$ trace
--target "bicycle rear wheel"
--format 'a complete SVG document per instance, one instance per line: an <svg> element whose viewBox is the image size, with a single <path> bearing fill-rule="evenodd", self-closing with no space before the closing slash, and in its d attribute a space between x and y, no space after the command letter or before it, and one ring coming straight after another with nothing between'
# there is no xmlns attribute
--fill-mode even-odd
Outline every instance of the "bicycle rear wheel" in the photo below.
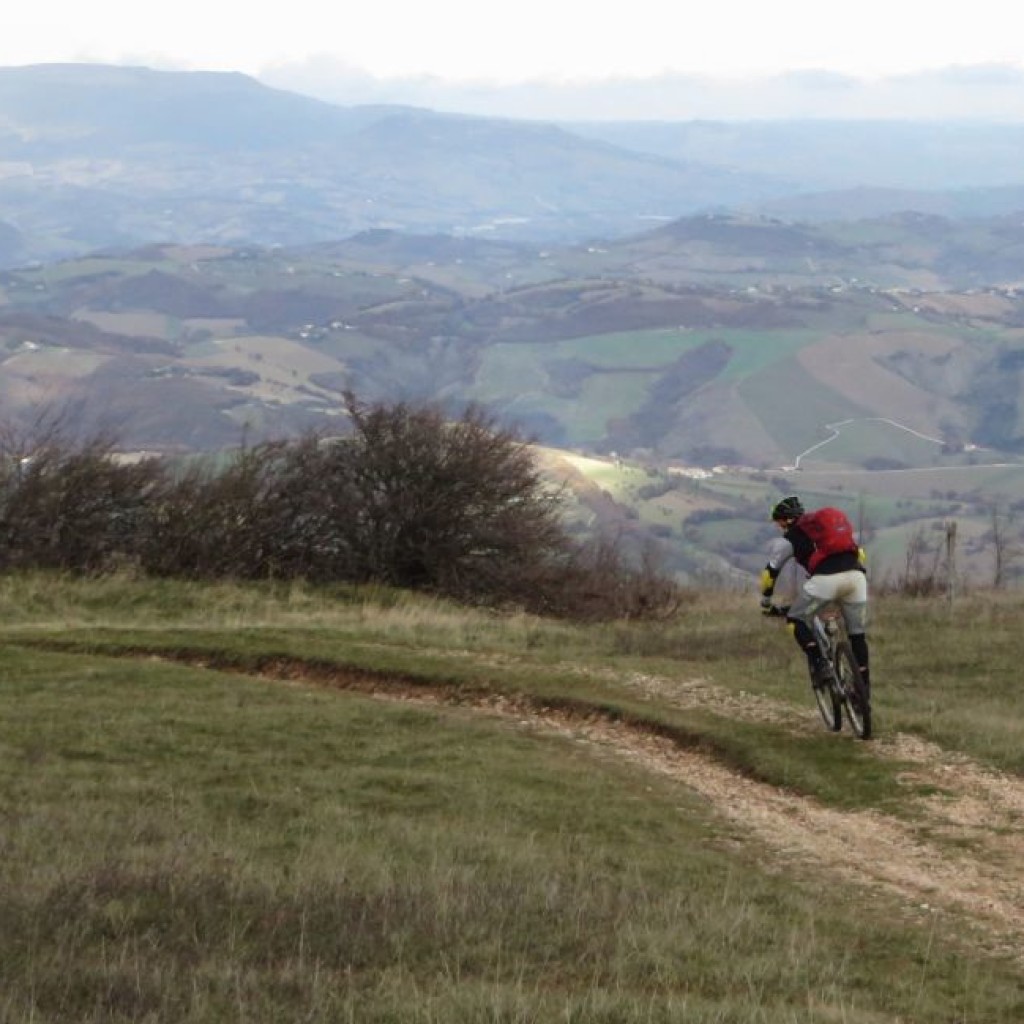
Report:
<svg viewBox="0 0 1024 1024"><path fill-rule="evenodd" d="M841 699L832 685L816 686L812 675L811 680L812 689L819 711L826 727L833 731L838 732L842 727L842 704Z"/></svg>
<svg viewBox="0 0 1024 1024"><path fill-rule="evenodd" d="M872 727L870 701L851 647L845 640L834 648L833 661L842 703L846 708L848 721L852 730L860 739L871 739Z"/></svg>

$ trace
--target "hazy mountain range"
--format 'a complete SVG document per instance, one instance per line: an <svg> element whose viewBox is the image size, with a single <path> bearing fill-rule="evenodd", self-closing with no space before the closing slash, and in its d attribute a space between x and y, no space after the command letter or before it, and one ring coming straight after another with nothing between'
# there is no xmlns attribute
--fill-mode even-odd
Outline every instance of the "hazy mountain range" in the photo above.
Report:
<svg viewBox="0 0 1024 1024"><path fill-rule="evenodd" d="M1024 126L945 122L895 124L884 121L559 123L457 115L395 105L340 106L268 87L246 76L87 65L45 65L0 69L0 267L81 255L96 249L154 242L285 245L332 241L372 228L548 243L626 236L697 212L744 209L797 220L877 215L908 209L954 216L996 215L1020 209L1024 170Z"/></svg>

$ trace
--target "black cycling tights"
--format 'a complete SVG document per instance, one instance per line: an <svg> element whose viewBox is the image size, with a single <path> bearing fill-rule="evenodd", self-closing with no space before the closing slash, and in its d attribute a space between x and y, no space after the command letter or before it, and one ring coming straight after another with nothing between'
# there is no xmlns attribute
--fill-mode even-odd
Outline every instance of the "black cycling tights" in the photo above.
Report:
<svg viewBox="0 0 1024 1024"><path fill-rule="evenodd" d="M850 635L850 644L854 654L855 659L861 672L865 685L869 685L869 662L868 645L864 633Z"/></svg>
<svg viewBox="0 0 1024 1024"><path fill-rule="evenodd" d="M790 619L793 629L794 638L799 646L804 650L808 652L816 652L818 646L811 628L803 621L799 619Z"/></svg>
<svg viewBox="0 0 1024 1024"><path fill-rule="evenodd" d="M868 646L865 633L850 634L850 644L856 661L866 685L870 685L869 674L869 661ZM811 628L804 621L797 619L791 619L795 639L799 646L813 659L818 655L818 646Z"/></svg>

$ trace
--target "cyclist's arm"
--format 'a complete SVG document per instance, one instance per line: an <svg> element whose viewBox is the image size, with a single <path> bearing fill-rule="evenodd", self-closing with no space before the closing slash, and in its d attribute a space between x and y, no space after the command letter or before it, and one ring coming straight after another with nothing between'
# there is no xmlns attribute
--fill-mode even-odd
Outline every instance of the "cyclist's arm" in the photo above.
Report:
<svg viewBox="0 0 1024 1024"><path fill-rule="evenodd" d="M775 584L784 566L794 555L793 545L783 537L778 537L771 543L769 550L769 559L761 573L760 579L761 607L766 613L770 613Z"/></svg>

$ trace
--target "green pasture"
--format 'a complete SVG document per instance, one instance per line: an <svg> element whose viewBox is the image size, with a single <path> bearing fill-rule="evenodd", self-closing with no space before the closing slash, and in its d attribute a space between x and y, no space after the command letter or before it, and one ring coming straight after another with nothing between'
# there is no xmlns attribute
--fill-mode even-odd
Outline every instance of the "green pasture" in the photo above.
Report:
<svg viewBox="0 0 1024 1024"><path fill-rule="evenodd" d="M638 464L613 460L589 460L585 462L576 464L586 475L589 480L602 488L618 500L629 501L638 501L638 491L645 486L651 484L656 478L643 467Z"/></svg>
<svg viewBox="0 0 1024 1024"><path fill-rule="evenodd" d="M889 421L877 418L866 418L851 421L833 420L824 427L831 433L827 442L801 460L801 468L809 469L820 463L862 464L870 459L883 459L892 462L895 469L900 462L907 467L939 466L960 456L943 456L941 440L920 435Z"/></svg>
<svg viewBox="0 0 1024 1024"><path fill-rule="evenodd" d="M823 424L864 415L864 410L841 394L826 387L816 380L795 360L789 359L770 364L738 385L741 396L779 447L793 458L828 436L822 429Z"/></svg>
<svg viewBox="0 0 1024 1024"><path fill-rule="evenodd" d="M514 346L532 351L538 359L575 359L605 370L661 369L686 353L711 341L722 340L733 349L733 355L722 379L741 379L788 356L817 338L816 332L799 330L785 331L744 331L733 329L694 329L682 327L607 333L571 338L552 343Z"/></svg>
<svg viewBox="0 0 1024 1024"><path fill-rule="evenodd" d="M874 500L893 503L903 500L910 502L933 502L1003 500L1014 501L1024 497L1024 462L1008 462L971 465L926 467L921 469L879 471L817 468L810 459L799 474L785 474L794 484L829 492L840 491L869 495Z"/></svg>
<svg viewBox="0 0 1024 1024"><path fill-rule="evenodd" d="M696 595L672 623L576 626L517 615L488 615L389 590L149 583L116 577L88 582L36 576L0 580L0 795L4 848L0 866L0 1021L52 1022L600 1022L858 1024L1012 1024L1024 1013L1019 963L975 942L971 929L908 910L883 892L835 884L826 866L771 859L685 786L580 741L588 719L645 726L751 776L839 808L878 808L899 816L917 794L899 762L873 756L871 745L827 734L816 721L788 640L744 597ZM879 728L910 730L1018 774L1023 770L1015 639L1020 600L965 604L960 631L949 630L946 607L891 600L879 603L875 647ZM762 694L806 713L797 726L737 719L710 708L684 710L631 684L638 677L680 681L699 677L735 695ZM473 709L509 701L570 716L560 733ZM437 693L441 702L386 701L340 687L340 679L361 680L380 692Z"/></svg>
<svg viewBox="0 0 1024 1024"><path fill-rule="evenodd" d="M719 379L752 382L750 388L763 390L769 402L779 408L778 423L792 425L792 403L779 397L792 392L790 370L772 370L816 336L811 332L774 333L730 331L692 331L683 329L610 333L541 344L495 344L483 350L475 379L466 394L478 401L500 404L506 417L528 417L530 413L544 412L556 418L566 431L565 443L569 445L592 443L606 436L608 421L626 418L638 412L649 399L649 387L656 378L655 372L709 341L719 339L733 347L733 358ZM553 381L553 367L560 362L577 362L600 371L582 372L575 391L563 395ZM827 415L842 407L824 397L799 422L807 424L807 437L822 420L813 418L816 413ZM769 375L763 386L758 383L765 374ZM781 380L786 382L786 390L779 390Z"/></svg>

